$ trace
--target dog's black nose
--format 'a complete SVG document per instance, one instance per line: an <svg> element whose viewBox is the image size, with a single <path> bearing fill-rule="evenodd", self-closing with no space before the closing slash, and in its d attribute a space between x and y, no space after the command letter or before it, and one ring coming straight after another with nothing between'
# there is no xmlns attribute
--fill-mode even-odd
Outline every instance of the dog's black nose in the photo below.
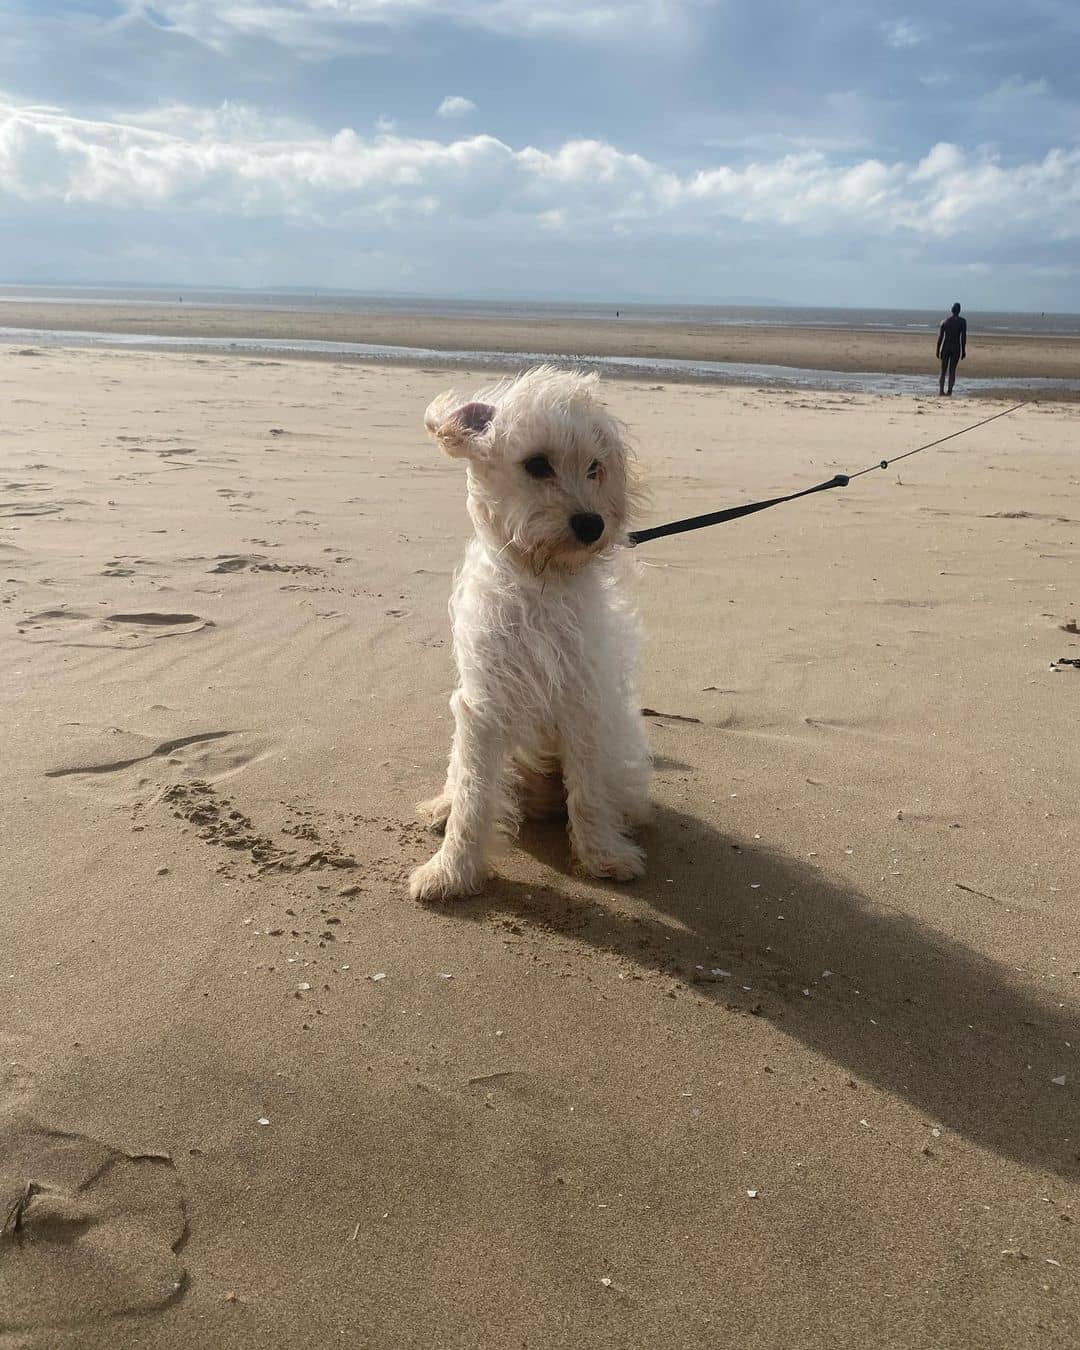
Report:
<svg viewBox="0 0 1080 1350"><path fill-rule="evenodd" d="M573 515L570 519L570 525L573 533L580 542L587 545L596 542L602 535L605 527L603 518L599 514L591 513L581 513Z"/></svg>

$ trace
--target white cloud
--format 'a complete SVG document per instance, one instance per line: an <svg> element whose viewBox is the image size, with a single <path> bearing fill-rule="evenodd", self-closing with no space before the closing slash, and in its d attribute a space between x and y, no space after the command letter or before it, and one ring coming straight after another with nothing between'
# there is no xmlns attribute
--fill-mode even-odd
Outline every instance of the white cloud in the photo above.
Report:
<svg viewBox="0 0 1080 1350"><path fill-rule="evenodd" d="M711 0L277 0L268 4L255 0L126 0L127 11L220 49L239 38L263 38L317 57L341 51L341 45L380 28L395 27L430 18L502 34L519 36L552 35L580 40L609 39L634 42L645 31L670 34L681 30L693 12L708 5Z"/></svg>
<svg viewBox="0 0 1080 1350"><path fill-rule="evenodd" d="M456 119L464 117L477 110L477 105L470 99L457 95L449 95L443 99L437 110L437 116L446 119Z"/></svg>
<svg viewBox="0 0 1080 1350"><path fill-rule="evenodd" d="M984 94L981 100L985 108L996 104L999 111L1015 115L1021 105L1043 100L1052 94L1046 79L1026 80L1017 74L1006 79Z"/></svg>
<svg viewBox="0 0 1080 1350"><path fill-rule="evenodd" d="M237 218L270 217L314 226L440 220L440 230L564 232L575 240L690 235L715 239L732 227L752 227L752 232L917 243L960 236L983 244L1023 237L1050 242L1080 238L1080 147L1053 150L1038 159L1014 164L941 142L918 161L841 161L814 150L741 165L710 163L683 173L597 140L570 140L554 149L514 148L491 136L475 135L442 141L382 133L365 138L347 127L331 137L297 124L263 119L249 109L229 103L212 111L179 107L124 120L87 120L50 108L0 103L0 199L57 206L204 214Z"/></svg>
<svg viewBox="0 0 1080 1350"><path fill-rule="evenodd" d="M174 135L179 133L190 139L204 140L208 139L234 143L249 144L274 140L305 138L315 134L311 124L277 114L267 114L242 101L226 100L214 107L194 107L184 104L169 104L138 112L126 112L120 121L107 125L124 126Z"/></svg>
<svg viewBox="0 0 1080 1350"><path fill-rule="evenodd" d="M881 24L881 30L886 44L895 50L901 50L919 45L926 40L926 33L922 25L912 19L901 18Z"/></svg>

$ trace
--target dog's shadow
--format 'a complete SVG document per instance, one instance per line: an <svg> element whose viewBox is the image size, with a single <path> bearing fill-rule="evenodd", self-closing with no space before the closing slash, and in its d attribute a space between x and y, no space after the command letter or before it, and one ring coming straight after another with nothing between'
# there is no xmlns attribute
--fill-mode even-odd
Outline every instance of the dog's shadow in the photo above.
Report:
<svg viewBox="0 0 1080 1350"><path fill-rule="evenodd" d="M455 906L451 914L469 919L511 914L519 923L562 932L647 971L669 974L699 995L732 1012L756 1013L847 1071L918 1106L928 1120L1004 1156L1075 1178L1080 1174L1080 1138L1075 1101L1075 1058L1080 1039L1080 1019L1024 986L1021 977L902 913L884 908L804 862L767 851L749 841L724 836L700 819L662 808L648 833L649 873L632 887L577 900L543 886L496 880L484 897ZM525 826L518 845L558 871L566 868L566 830L554 824ZM994 902L957 888L957 903L985 906ZM632 915L619 900L624 893L650 905L656 917L635 902ZM1051 1081L1066 1072L1066 1087Z"/></svg>

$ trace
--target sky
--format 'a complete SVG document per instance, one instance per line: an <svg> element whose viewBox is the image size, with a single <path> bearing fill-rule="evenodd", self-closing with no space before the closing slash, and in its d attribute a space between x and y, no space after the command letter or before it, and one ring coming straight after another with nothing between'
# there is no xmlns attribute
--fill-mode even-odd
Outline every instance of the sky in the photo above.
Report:
<svg viewBox="0 0 1080 1350"><path fill-rule="evenodd" d="M958 297L967 308L1080 312L1080 5L1074 0L981 0L979 6L850 0L305 0L0 0L0 281L337 288L396 294L612 301L759 302L942 308Z"/></svg>

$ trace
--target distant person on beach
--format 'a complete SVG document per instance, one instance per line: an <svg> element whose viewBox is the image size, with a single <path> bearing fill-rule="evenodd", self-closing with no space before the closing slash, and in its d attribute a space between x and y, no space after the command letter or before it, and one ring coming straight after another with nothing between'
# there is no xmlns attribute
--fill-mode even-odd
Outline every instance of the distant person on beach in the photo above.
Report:
<svg viewBox="0 0 1080 1350"><path fill-rule="evenodd" d="M937 343L937 355L940 360L939 395L951 396L955 382L957 363L966 357L967 321L961 315L961 306L958 301L952 305L951 312L940 325ZM946 391L946 378L949 386Z"/></svg>

